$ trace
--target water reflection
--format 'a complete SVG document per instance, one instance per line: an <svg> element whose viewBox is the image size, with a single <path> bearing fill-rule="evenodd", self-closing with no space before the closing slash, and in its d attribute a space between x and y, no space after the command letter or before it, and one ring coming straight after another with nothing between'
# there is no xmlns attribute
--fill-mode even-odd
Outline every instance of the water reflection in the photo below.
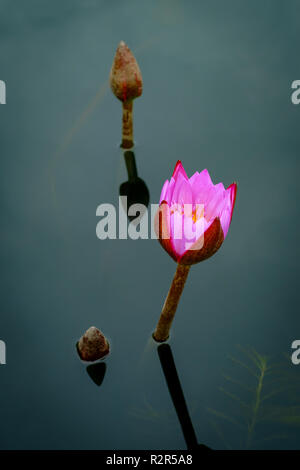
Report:
<svg viewBox="0 0 300 470"><path fill-rule="evenodd" d="M204 445L198 444L195 432L188 410L176 368L171 348L169 344L160 344L157 349L162 368L168 387L184 436L188 449L204 450L209 448Z"/></svg>
<svg viewBox="0 0 300 470"><path fill-rule="evenodd" d="M88 374L94 383L98 386L100 386L103 382L106 371L106 365L103 361L98 363L92 364L87 366L86 370Z"/></svg>
<svg viewBox="0 0 300 470"><path fill-rule="evenodd" d="M124 156L126 167L128 175L128 181L121 183L119 191L120 196L127 196L127 206L129 208L134 204L141 204L146 207L148 207L149 201L149 191L145 183L138 175L136 163L135 156L133 151L125 151ZM127 214L130 221L134 220L138 216L131 216ZM139 219L142 214L139 214ZM127 208L125 209L127 212Z"/></svg>

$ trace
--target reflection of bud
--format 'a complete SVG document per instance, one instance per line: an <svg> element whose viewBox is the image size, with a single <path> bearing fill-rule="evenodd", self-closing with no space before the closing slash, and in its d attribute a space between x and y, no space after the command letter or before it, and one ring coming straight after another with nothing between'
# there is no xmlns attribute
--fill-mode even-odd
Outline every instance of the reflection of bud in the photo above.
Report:
<svg viewBox="0 0 300 470"><path fill-rule="evenodd" d="M110 85L113 92L116 97L123 102L132 100L138 97L142 94L142 76L139 67L135 58L131 51L125 43L124 41L121 41L116 51L110 74Z"/></svg>
<svg viewBox="0 0 300 470"><path fill-rule="evenodd" d="M81 359L85 361L95 361L101 359L109 353L109 344L102 332L95 327L92 326L87 330L77 343L77 347L78 353Z"/></svg>

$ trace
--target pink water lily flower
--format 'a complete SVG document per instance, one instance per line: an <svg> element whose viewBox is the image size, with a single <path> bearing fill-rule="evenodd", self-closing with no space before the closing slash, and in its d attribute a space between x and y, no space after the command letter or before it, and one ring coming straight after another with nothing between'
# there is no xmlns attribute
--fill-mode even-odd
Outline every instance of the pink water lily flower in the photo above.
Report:
<svg viewBox="0 0 300 470"><path fill-rule="evenodd" d="M170 181L166 181L162 189L160 200L160 210L156 219L156 228L161 245L175 261L182 265L191 265L209 258L219 249L227 235L231 221L236 198L237 184L233 183L225 190L223 183L213 184L208 171L204 169L201 173L196 172L189 179L182 165L178 160Z"/></svg>

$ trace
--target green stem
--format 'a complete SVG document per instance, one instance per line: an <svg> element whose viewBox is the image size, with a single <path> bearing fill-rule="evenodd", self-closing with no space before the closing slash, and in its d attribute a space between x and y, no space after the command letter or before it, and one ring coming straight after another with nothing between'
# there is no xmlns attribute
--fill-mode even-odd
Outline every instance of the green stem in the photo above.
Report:
<svg viewBox="0 0 300 470"><path fill-rule="evenodd" d="M257 421L258 414L261 401L261 395L263 383L264 378L266 370L266 364L263 364L260 373L258 385L256 392L256 397L253 409L253 414L252 419L248 427L247 449L249 449L251 445L255 428Z"/></svg>

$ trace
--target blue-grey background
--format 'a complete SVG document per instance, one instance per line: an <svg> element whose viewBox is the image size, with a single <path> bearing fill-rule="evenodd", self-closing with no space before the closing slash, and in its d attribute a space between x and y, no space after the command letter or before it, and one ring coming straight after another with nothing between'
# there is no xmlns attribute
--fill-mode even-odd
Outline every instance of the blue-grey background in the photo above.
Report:
<svg viewBox="0 0 300 470"><path fill-rule="evenodd" d="M298 185L300 140L299 136L300 108L291 103L291 82L300 78L299 48L300 0L205 0L195 1L0 0L0 78L7 84L7 105L0 105L1 249L1 293L0 338L7 344L7 364L0 367L0 447L6 449L178 449L186 447L163 376L155 345L149 340L177 266L155 240L98 240L96 234L96 207L103 202L117 204L119 185L127 178L120 143L121 105L109 91L108 76L115 50L121 38L132 48L142 71L145 92L134 104L136 158L139 174L149 187L151 202L157 204L162 185L171 174L177 159L181 159L189 175L208 167L214 182L223 181L226 186L237 180L239 184L236 207L229 234L220 251L211 259L192 267L173 325L171 347L199 442L214 448L246 448L247 429L236 427L229 419L243 422L243 406L220 390L221 386L251 406L252 395L235 382L228 382L224 374L255 388L258 379L230 360L229 355L249 364L237 344L268 356L271 364L283 363L279 392L263 405L275 408L274 419L258 421L252 448L298 448L300 434L299 367L290 364L291 342L300 338L300 325L298 301L299 258ZM75 342L90 325L98 326L111 341L112 350L103 384L98 388L91 380L75 352ZM265 393L275 392L277 384L264 382ZM223 417L209 412L209 408L222 413Z"/></svg>

